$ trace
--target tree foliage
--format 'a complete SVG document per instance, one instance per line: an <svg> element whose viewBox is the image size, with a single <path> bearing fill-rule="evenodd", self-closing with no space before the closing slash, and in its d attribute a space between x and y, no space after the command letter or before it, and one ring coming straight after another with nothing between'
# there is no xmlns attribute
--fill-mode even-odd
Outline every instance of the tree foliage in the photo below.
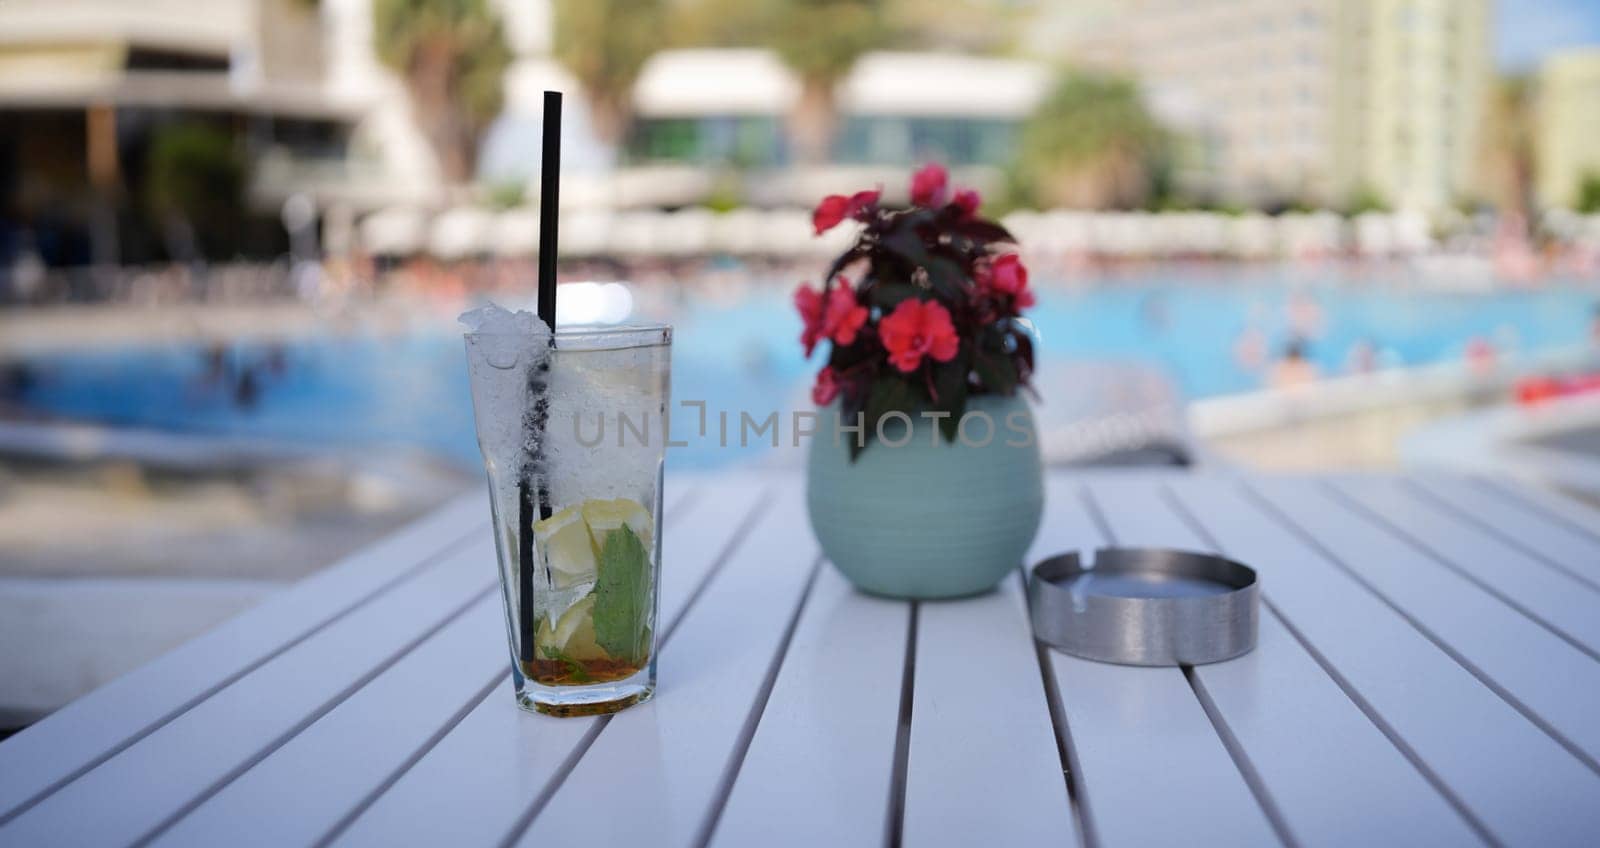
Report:
<svg viewBox="0 0 1600 848"><path fill-rule="evenodd" d="M685 0L675 6L668 22L668 36L673 45L707 47L758 47L770 44L776 19L775 11L780 0Z"/></svg>
<svg viewBox="0 0 1600 848"><path fill-rule="evenodd" d="M587 95L597 135L608 142L617 144L623 138L631 120L631 92L641 68L654 52L664 47L667 13L663 0L555 0L555 56L578 80Z"/></svg>
<svg viewBox="0 0 1600 848"><path fill-rule="evenodd" d="M1576 211L1588 215L1600 213L1600 173L1589 172L1580 179L1576 200Z"/></svg>
<svg viewBox="0 0 1600 848"><path fill-rule="evenodd" d="M1378 188L1368 183L1364 183L1353 187L1344 205L1345 214L1352 217L1369 213L1385 213L1390 211L1390 206L1387 200Z"/></svg>
<svg viewBox="0 0 1600 848"><path fill-rule="evenodd" d="M864 53L894 43L882 0L787 0L776 4L769 45L801 80L802 93L790 125L794 142L802 161L816 162L826 158L837 118L834 88Z"/></svg>
<svg viewBox="0 0 1600 848"><path fill-rule="evenodd" d="M503 75L513 58L504 38L501 21L484 0L374 0L374 37L378 55L389 66L401 74L410 93L418 123L439 158L443 175L454 183L469 180L474 173L479 144L490 123L499 115L503 99Z"/></svg>
<svg viewBox="0 0 1600 848"><path fill-rule="evenodd" d="M144 199L153 218L162 222L173 259L187 259L202 255L225 256L237 245L245 193L246 171L245 158L231 135L221 127L199 122L185 122L160 126L153 133L146 157Z"/></svg>
<svg viewBox="0 0 1600 848"><path fill-rule="evenodd" d="M1167 147L1167 134L1146 107L1136 84L1129 79L1070 71L1061 78L1022 129L1019 146L1017 187L1033 195L1029 201L1043 205L1088 208L1127 208L1139 205L1151 191L1151 177Z"/></svg>
<svg viewBox="0 0 1600 848"><path fill-rule="evenodd" d="M889 31L882 3L877 0L788 0L776 4L775 24L771 33L771 46L785 63L806 83L832 85L848 73L860 55L889 43Z"/></svg>

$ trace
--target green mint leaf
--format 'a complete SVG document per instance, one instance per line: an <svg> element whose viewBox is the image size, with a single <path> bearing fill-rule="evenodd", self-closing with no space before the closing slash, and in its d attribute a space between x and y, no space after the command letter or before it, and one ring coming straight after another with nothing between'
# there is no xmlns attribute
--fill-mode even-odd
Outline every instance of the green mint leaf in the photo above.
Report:
<svg viewBox="0 0 1600 848"><path fill-rule="evenodd" d="M653 644L653 634L650 628L647 626L642 629L639 642L636 656L641 662L649 657Z"/></svg>
<svg viewBox="0 0 1600 848"><path fill-rule="evenodd" d="M643 658L640 650L649 610L649 561L646 549L632 530L625 525L607 532L602 544L598 566L593 615L597 643L610 657L628 662L640 662Z"/></svg>

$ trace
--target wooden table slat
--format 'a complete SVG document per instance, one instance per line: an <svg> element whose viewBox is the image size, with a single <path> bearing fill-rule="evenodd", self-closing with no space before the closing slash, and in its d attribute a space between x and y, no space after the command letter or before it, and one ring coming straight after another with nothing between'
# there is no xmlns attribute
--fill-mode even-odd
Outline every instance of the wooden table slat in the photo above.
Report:
<svg viewBox="0 0 1600 848"><path fill-rule="evenodd" d="M874 598L858 592L831 566L823 566L805 608L765 710L713 835L713 845L876 845L882 841L891 780L910 604Z"/></svg>
<svg viewBox="0 0 1600 848"><path fill-rule="evenodd" d="M1306 847L1397 843L1449 846L1481 843L1480 837L1343 691L1269 609L1262 608L1257 649L1233 661L1194 667L1192 674L1239 745L1294 841ZM1162 479L1143 477L1132 480L1098 482L1090 486L1121 543L1209 551L1212 545L1167 502ZM1270 599L1288 562L1249 559L1257 570L1265 596Z"/></svg>
<svg viewBox="0 0 1600 848"><path fill-rule="evenodd" d="M1258 490L1322 544L1338 549L1341 561L1368 582L1375 591L1412 618L1509 699L1539 719L1559 739L1576 748L1594 765L1600 746L1600 663L1449 569L1421 553L1387 529L1358 514L1327 491L1323 483L1309 480L1269 480L1258 483Z"/></svg>
<svg viewBox="0 0 1600 848"><path fill-rule="evenodd" d="M277 846L314 844L406 764L408 760L467 707L475 705L489 683L501 683L507 662L505 653L488 649L505 637L503 604L497 589L478 600L471 609L178 822L153 843L165 846ZM477 569L484 573L494 568L492 550L486 548Z"/></svg>
<svg viewBox="0 0 1600 848"><path fill-rule="evenodd" d="M1600 779L1410 625L1404 618L1329 561L1321 550L1304 542L1297 529L1286 525L1238 480L1198 477L1172 480L1170 486L1179 502L1228 554L1262 570L1264 594L1375 715L1421 761L1425 769L1497 837L1508 845L1577 844L1600 833L1600 809L1591 800L1600 796Z"/></svg>
<svg viewBox="0 0 1600 848"><path fill-rule="evenodd" d="M1049 656L1082 774L1078 776L1080 797L1093 833L1103 845L1214 844L1243 845L1279 845L1277 836L1179 669L1120 666L1079 659L1052 649ZM1033 546L1029 562L1060 552L1106 544L1080 498L1080 477L1054 476L1047 482L1047 517Z"/></svg>
<svg viewBox="0 0 1600 848"><path fill-rule="evenodd" d="M334 837L331 844L369 846L498 846L553 775L595 727L594 719L558 719L528 715L513 702L508 674L438 743Z"/></svg>
<svg viewBox="0 0 1600 848"><path fill-rule="evenodd" d="M1485 490L1499 497L1511 508L1523 510L1563 523L1571 529L1592 539L1600 541L1600 506L1579 500L1575 497L1548 490L1532 485L1520 484L1501 479L1478 478L1474 481Z"/></svg>
<svg viewBox="0 0 1600 848"><path fill-rule="evenodd" d="M420 566L482 534L488 523L486 500L474 494L456 501L341 562L298 583L293 593L275 596L176 649L56 711L0 747L0 823L12 816L20 807L102 761L299 640L364 603L368 603L406 577L408 565Z"/></svg>
<svg viewBox="0 0 1600 848"><path fill-rule="evenodd" d="M737 765L742 732L764 706L756 698L770 670L782 660L785 639L820 559L805 515L802 491L792 486L780 490L771 508L761 516L736 557L729 561L673 635L659 697L644 706L615 714L517 844L528 846L600 844L690 844L708 824L728 769Z"/></svg>
<svg viewBox="0 0 1600 848"><path fill-rule="evenodd" d="M1541 559L1546 565L1584 582L1591 588L1600 590L1600 539L1586 535L1548 514L1515 506L1474 481L1456 476L1440 477L1431 475L1407 479L1407 483L1427 497L1455 511L1458 516Z"/></svg>
<svg viewBox="0 0 1600 848"><path fill-rule="evenodd" d="M0 843L27 845L58 844L111 844L138 839L156 830L214 787L224 783L303 729L306 723L355 692L371 676L466 610L467 605L490 590L493 577L482 572L491 541L480 536L480 540L449 556L256 669L63 788L0 829Z"/></svg>
<svg viewBox="0 0 1600 848"><path fill-rule="evenodd" d="M905 844L1079 845L1069 797L1020 580L1007 577L993 594L955 602L920 604L912 718L905 803L904 838Z"/></svg>
<svg viewBox="0 0 1600 848"><path fill-rule="evenodd" d="M386 846L401 844L497 845L505 840L566 760L597 726L597 719L560 719L528 714L515 705L507 682L492 689L455 727L350 824L335 840L336 844ZM732 478L711 492L696 489L679 507L669 494L664 526L661 598L657 615L667 624L680 620L696 588L724 557L737 553L729 547L740 532L749 533L751 516L767 509L768 485ZM669 639L662 657L671 657L673 640Z"/></svg>
<svg viewBox="0 0 1600 848"><path fill-rule="evenodd" d="M1547 564L1396 482L1393 478L1366 476L1329 483L1358 506L1356 510L1401 536L1527 617L1588 653L1591 660L1600 661L1600 591Z"/></svg>

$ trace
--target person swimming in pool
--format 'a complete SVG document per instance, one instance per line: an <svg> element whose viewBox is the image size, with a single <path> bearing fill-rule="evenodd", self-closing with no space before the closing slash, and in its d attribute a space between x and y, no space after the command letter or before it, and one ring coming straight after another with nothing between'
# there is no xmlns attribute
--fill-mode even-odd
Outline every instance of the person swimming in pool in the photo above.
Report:
<svg viewBox="0 0 1600 848"><path fill-rule="evenodd" d="M1274 364L1269 376L1269 385L1274 388L1288 388L1305 385L1316 381L1320 375L1316 366L1308 357L1308 346L1303 338L1295 337L1286 342L1282 357Z"/></svg>

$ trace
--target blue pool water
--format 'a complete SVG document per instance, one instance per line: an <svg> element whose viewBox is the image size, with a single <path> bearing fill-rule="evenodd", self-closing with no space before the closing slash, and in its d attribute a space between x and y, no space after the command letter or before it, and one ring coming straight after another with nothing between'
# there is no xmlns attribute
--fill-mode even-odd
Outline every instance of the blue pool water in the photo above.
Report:
<svg viewBox="0 0 1600 848"><path fill-rule="evenodd" d="M1309 328L1308 356L1326 375L1344 372L1353 346L1370 345L1387 365L1412 365L1458 358L1471 338L1486 339L1503 351L1527 351L1581 343L1588 335L1599 293L1576 285L1491 293L1451 293L1360 281L1196 280L1179 281L1153 277L1091 287L1045 286L1031 315L1039 331L1041 372L1066 361L1124 362L1156 367L1168 374L1180 395L1193 399L1260 387L1263 375L1240 361L1237 351L1252 336L1270 354ZM223 373L254 372L250 403L240 404L237 381L216 376L217 364L194 346L156 346L52 355L29 361L30 381L19 393L22 404L52 414L119 425L183 431L253 435L356 448L385 442L420 446L470 466L478 463L460 336L441 331L401 337L323 334L276 352L257 344L237 344L224 354ZM817 364L801 360L787 287L761 286L732 302L673 308L649 316L674 323L673 388L675 399L705 399L711 412L789 410L806 403L804 391ZM698 443L674 450L669 461L677 468L711 467L745 460L761 450Z"/></svg>

